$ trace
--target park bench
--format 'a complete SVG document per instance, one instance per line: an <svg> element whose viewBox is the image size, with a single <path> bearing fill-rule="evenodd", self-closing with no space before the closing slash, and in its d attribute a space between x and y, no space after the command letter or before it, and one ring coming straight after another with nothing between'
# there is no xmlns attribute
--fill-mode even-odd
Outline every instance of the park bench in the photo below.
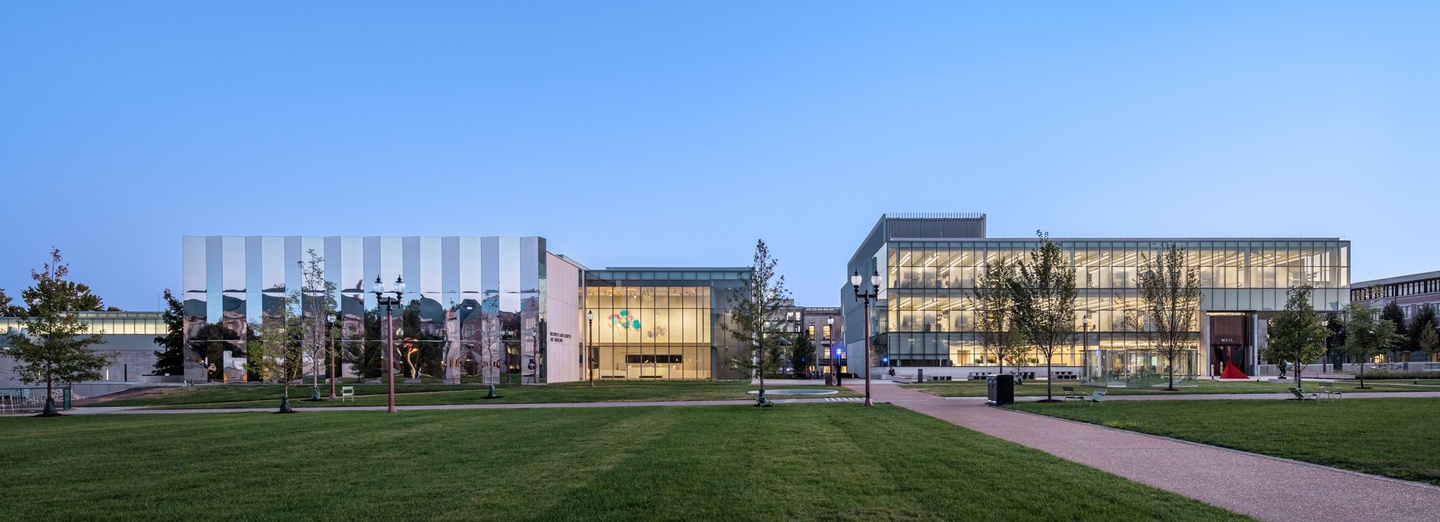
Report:
<svg viewBox="0 0 1440 522"><path fill-rule="evenodd" d="M1319 392L1327 398L1337 399L1342 397L1343 392L1335 388L1334 383L1324 382L1318 383Z"/></svg>
<svg viewBox="0 0 1440 522"><path fill-rule="evenodd" d="M341 394L340 399L343 401L347 400L354 401L354 386L343 386L341 389Z"/></svg>
<svg viewBox="0 0 1440 522"><path fill-rule="evenodd" d="M1302 390L1298 388L1290 387L1289 391L1295 396L1296 400L1318 400L1318 394L1314 393L1307 393Z"/></svg>

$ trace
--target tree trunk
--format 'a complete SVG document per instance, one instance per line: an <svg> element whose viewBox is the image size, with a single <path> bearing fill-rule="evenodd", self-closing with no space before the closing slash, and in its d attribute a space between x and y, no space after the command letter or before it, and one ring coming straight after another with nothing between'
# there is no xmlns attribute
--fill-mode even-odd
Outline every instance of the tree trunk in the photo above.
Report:
<svg viewBox="0 0 1440 522"><path fill-rule="evenodd" d="M53 377L47 376L46 383L46 391L44 408L40 416L45 417L60 416L61 414L55 408L53 396Z"/></svg>
<svg viewBox="0 0 1440 522"><path fill-rule="evenodd" d="M1053 379L1050 378L1052 374L1051 365L1053 350L1046 355L1047 383L1047 402L1053 401Z"/></svg>
<svg viewBox="0 0 1440 522"><path fill-rule="evenodd" d="M1174 363L1175 359L1178 355L1175 350L1167 350L1166 354L1169 383L1166 391L1176 391L1174 383L1175 381L1175 365Z"/></svg>

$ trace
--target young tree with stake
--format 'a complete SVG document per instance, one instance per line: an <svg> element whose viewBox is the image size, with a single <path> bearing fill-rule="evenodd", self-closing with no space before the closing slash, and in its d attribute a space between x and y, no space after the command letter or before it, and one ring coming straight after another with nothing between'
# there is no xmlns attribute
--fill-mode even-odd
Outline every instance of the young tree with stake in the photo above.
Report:
<svg viewBox="0 0 1440 522"><path fill-rule="evenodd" d="M1070 345L1075 332L1075 303L1077 296L1075 270L1066 260L1058 243L1051 241L1047 233L1036 231L1041 240L1040 248L1030 252L1027 260L1020 263L1011 287L1016 303L1016 323L1029 343L1045 358L1047 376L1051 374L1053 355L1061 348ZM1047 379L1047 402L1053 402L1053 379Z"/></svg>
<svg viewBox="0 0 1440 522"><path fill-rule="evenodd" d="M770 405L765 396L764 378L767 371L772 371L780 365L783 346L781 340L788 336L783 327L781 310L787 304L788 292L784 286L784 277L775 272L777 260L770 256L768 249L763 240L758 240L749 277L741 279L741 288L731 295L729 321L721 326L746 349L746 357L730 359L729 364L735 368L753 371L759 375L760 388L756 405Z"/></svg>
<svg viewBox="0 0 1440 522"><path fill-rule="evenodd" d="M1166 361L1168 382L1167 391L1175 391L1175 371L1179 357L1198 349L1197 328L1198 309L1201 298L1198 271L1187 264L1185 250L1170 242L1156 257L1144 259L1137 283L1142 307L1138 314L1127 314L1124 320L1127 327L1140 333Z"/></svg>
<svg viewBox="0 0 1440 522"><path fill-rule="evenodd" d="M1325 340L1331 333L1315 311L1311 302L1312 287L1304 284L1289 288L1287 302L1284 310L1269 320L1268 345L1261 357L1271 361L1282 360L1294 363L1294 379L1296 388L1302 388L1302 374L1305 367L1321 357L1325 349Z"/></svg>

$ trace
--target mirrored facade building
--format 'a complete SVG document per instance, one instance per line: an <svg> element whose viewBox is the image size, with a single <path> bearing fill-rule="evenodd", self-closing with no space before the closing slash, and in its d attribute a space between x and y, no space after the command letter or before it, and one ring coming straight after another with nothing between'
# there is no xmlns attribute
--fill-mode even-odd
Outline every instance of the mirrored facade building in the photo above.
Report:
<svg viewBox="0 0 1440 522"><path fill-rule="evenodd" d="M277 314L287 295L302 290L302 266L312 252L323 261L325 278L334 284L342 341L363 340L365 313L379 309L370 284L378 277L389 285L400 277L407 284L401 302L417 304L419 330L411 335L441 345L447 376L518 374L521 382L577 379L581 369L575 364L546 365L547 360L575 361L579 359L577 304L580 278L578 264L549 253L542 237L433 237L189 236L182 238L184 305L187 341L208 323L222 323L243 337L250 326ZM199 355L193 353L195 378L206 377Z"/></svg>
<svg viewBox="0 0 1440 522"><path fill-rule="evenodd" d="M401 306L417 310L419 330L404 337L422 337L442 344L446 379L478 375L482 382L498 382L511 375L523 383L565 382L589 379L651 379L698 380L743 378L727 362L743 353L723 328L733 295L750 268L611 268L591 271L573 260L547 251L544 237L183 237L183 284L187 340L209 324L220 322L243 337L251 326L276 315L286 295L300 290L303 264L312 252L323 261L325 278L335 284L341 342L364 341L366 314L380 310L370 285L378 276L389 285L399 276L406 284ZM227 358L229 378L244 379L243 360ZM198 353L192 354L194 378L205 379L205 363ZM594 313L595 321L586 321L587 311Z"/></svg>
<svg viewBox="0 0 1440 522"><path fill-rule="evenodd" d="M1165 372L1165 363L1138 333L1127 330L1121 319L1126 311L1140 309L1137 280L1144 261L1172 242L1185 250L1189 266L1198 268L1202 296L1194 334L1198 350L1179 361L1176 373L1183 376L1218 375L1227 361L1251 375L1259 364L1257 357L1266 340L1268 319L1285 306L1289 287L1303 283L1315 287L1311 302L1317 311L1338 311L1349 302L1350 243L1337 238L1199 239L1132 238L1054 239L1075 271L1078 293L1073 346L1056 352L1053 362L1058 378L1072 376L1112 386L1146 385ZM881 274L880 296L873 309L871 366L926 367L925 375L961 377L995 371L999 361L981 345L973 285L988 261L1019 258L1040 247L1039 239L986 238L984 214L904 214L882 216L848 263L846 273ZM845 344L857 350L863 341L863 308L848 283L840 292L845 314ZM1026 361L1007 361L1006 366L1043 366L1044 360L1032 353Z"/></svg>

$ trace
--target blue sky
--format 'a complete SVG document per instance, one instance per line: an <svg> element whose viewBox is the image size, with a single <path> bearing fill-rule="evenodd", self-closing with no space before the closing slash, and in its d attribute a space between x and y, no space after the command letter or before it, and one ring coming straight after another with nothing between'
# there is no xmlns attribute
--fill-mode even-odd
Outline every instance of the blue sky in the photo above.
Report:
<svg viewBox="0 0 1440 522"><path fill-rule="evenodd" d="M0 287L17 296L52 245L62 249L75 279L89 284L110 304L134 310L155 310L161 288L179 288L181 235L543 235L552 249L593 266L748 265L756 238L765 238L801 305L836 306L846 259L883 212L986 212L991 237L1028 237L1041 228L1058 237L1343 237L1353 241L1352 275L1361 280L1440 269L1432 212L1440 152L1440 2L691 2L11 2L0 4L0 165L8 225L0 262Z"/></svg>

